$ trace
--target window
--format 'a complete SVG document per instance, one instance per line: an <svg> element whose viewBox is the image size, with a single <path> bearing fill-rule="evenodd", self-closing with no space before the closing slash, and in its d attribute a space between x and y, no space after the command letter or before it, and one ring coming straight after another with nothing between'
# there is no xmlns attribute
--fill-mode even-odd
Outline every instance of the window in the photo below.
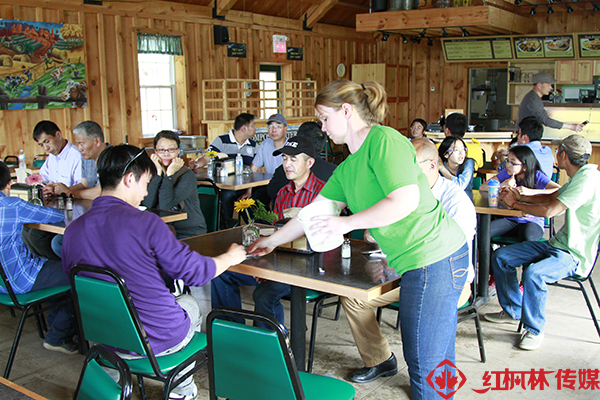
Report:
<svg viewBox="0 0 600 400"><path fill-rule="evenodd" d="M279 112L278 107L278 102L279 94L277 90L279 89L277 81L281 81L281 66L267 65L260 65L259 79L261 80L261 112L260 119L266 119L271 115Z"/></svg>
<svg viewBox="0 0 600 400"><path fill-rule="evenodd" d="M142 115L142 127L143 137L153 137L161 130L177 130L176 103L175 105L176 94L174 56L163 54L138 54L139 81L140 83L140 96Z"/></svg>

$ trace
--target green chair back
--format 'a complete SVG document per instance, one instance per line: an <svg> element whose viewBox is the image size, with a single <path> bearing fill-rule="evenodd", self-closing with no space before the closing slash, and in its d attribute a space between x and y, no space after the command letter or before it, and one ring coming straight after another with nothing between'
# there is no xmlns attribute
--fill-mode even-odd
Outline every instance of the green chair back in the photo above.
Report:
<svg viewBox="0 0 600 400"><path fill-rule="evenodd" d="M44 154L40 154L35 156L32 164L33 168L41 168L46 160L48 156L49 155Z"/></svg>
<svg viewBox="0 0 600 400"><path fill-rule="evenodd" d="M109 352L100 345L95 345L88 353L80 377L79 383L75 393L74 400L122 400L131 399L132 391L132 381L130 371L126 363L117 356ZM100 366L97 360L100 356L103 363L108 363L118 369L119 373L119 384Z"/></svg>
<svg viewBox="0 0 600 400"><path fill-rule="evenodd" d="M219 200L218 193L210 186L198 186L198 194L200 206L201 210L206 222L207 228L207 232L213 232L217 231L219 210L218 204Z"/></svg>
<svg viewBox="0 0 600 400"><path fill-rule="evenodd" d="M18 166L18 157L13 155L7 155L4 160L5 164L8 165Z"/></svg>

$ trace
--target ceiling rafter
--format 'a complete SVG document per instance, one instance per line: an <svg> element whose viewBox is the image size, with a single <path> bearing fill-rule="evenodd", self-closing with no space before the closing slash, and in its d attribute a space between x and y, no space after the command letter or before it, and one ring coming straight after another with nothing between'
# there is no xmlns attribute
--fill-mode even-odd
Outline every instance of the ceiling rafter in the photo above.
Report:
<svg viewBox="0 0 600 400"><path fill-rule="evenodd" d="M325 0L318 5L311 5L307 12L303 15L302 20L306 21L305 28L311 28L334 6L335 6L338 0Z"/></svg>
<svg viewBox="0 0 600 400"><path fill-rule="evenodd" d="M224 17L230 9L234 6L237 1L238 0L215 0L215 15L219 16Z"/></svg>

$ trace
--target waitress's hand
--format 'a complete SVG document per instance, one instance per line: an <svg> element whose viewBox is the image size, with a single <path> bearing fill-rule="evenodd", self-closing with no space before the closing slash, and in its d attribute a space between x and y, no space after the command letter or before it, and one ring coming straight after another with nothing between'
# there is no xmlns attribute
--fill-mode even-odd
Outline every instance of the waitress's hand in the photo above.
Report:
<svg viewBox="0 0 600 400"><path fill-rule="evenodd" d="M351 231L353 228L350 224L349 218L337 216L326 215L324 216L316 216L312 217L310 221L313 223L309 228L314 234L331 236L334 235L342 235Z"/></svg>
<svg viewBox="0 0 600 400"><path fill-rule="evenodd" d="M253 242L249 247L247 251L247 255L262 256L268 254L273 251L276 246L269 241L270 237L261 237Z"/></svg>

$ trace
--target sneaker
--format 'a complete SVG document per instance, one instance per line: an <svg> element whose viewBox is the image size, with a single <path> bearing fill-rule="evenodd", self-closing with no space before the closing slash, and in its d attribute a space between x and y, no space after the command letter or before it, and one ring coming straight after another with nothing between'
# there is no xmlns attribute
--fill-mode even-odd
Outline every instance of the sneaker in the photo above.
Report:
<svg viewBox="0 0 600 400"><path fill-rule="evenodd" d="M496 294L496 288L494 275L491 275L489 279L488 288L488 295L491 296L495 296Z"/></svg>
<svg viewBox="0 0 600 400"><path fill-rule="evenodd" d="M198 398L198 391L197 387L194 382L193 385L193 394L189 395L184 395L172 392L169 395L168 399L171 400L197 400Z"/></svg>
<svg viewBox="0 0 600 400"><path fill-rule="evenodd" d="M540 348L542 344L544 337L544 331L536 335L529 331L525 330L522 336L519 344L519 348L526 350L536 350Z"/></svg>
<svg viewBox="0 0 600 400"><path fill-rule="evenodd" d="M488 321L488 322L497 323L501 323L516 324L520 321L514 319L508 314L503 310L502 311L495 313L490 313L484 314L484 319Z"/></svg>
<svg viewBox="0 0 600 400"><path fill-rule="evenodd" d="M79 353L79 349L76 343L71 342L60 345L53 345L45 341L43 343L43 347L48 350L53 351L61 352L68 355L74 355Z"/></svg>

